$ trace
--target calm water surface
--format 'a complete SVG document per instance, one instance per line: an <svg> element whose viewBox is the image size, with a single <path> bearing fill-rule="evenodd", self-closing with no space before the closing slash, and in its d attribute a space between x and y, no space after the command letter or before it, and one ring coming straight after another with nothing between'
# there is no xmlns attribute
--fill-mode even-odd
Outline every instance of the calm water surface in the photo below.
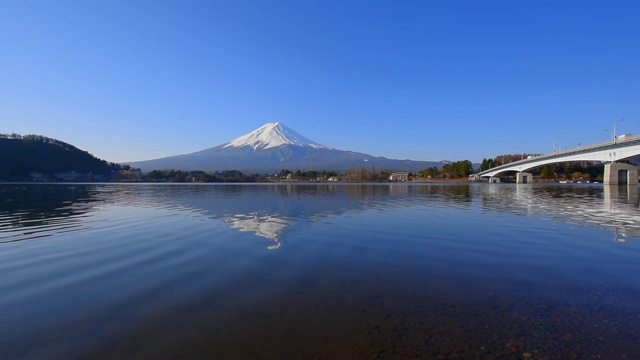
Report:
<svg viewBox="0 0 640 360"><path fill-rule="evenodd" d="M0 358L5 359L344 359L597 359L640 359L640 215L637 187L592 185L556 186L501 184L443 185L230 185L0 184Z"/></svg>

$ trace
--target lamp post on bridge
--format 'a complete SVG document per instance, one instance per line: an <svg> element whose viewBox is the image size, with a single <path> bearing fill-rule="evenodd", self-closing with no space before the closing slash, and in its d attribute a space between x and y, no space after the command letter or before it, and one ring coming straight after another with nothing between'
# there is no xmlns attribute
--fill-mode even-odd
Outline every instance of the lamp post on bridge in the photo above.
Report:
<svg viewBox="0 0 640 360"><path fill-rule="evenodd" d="M613 138L612 140L614 144L617 142L616 131L616 126L617 120L615 120L613 124ZM623 122L624 120L625 119L621 119L620 122Z"/></svg>

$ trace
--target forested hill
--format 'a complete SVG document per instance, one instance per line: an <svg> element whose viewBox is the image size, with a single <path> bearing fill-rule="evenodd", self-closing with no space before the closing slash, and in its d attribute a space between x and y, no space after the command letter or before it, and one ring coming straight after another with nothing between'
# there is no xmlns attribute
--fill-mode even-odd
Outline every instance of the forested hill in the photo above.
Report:
<svg viewBox="0 0 640 360"><path fill-rule="evenodd" d="M0 180L9 181L31 180L30 174L35 173L43 174L47 178L52 178L57 174L73 172L81 174L88 174L108 176L113 172L120 169L120 165L102 160L65 142L38 135L29 135L23 136L15 134L0 134Z"/></svg>

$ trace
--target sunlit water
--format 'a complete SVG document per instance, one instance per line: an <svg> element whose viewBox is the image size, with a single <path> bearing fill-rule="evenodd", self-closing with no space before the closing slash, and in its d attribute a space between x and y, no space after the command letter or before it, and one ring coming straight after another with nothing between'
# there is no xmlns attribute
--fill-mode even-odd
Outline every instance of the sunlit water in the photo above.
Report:
<svg viewBox="0 0 640 360"><path fill-rule="evenodd" d="M179 359L320 359L403 359L407 358L444 359L638 359L640 355L640 214L637 187L516 185L512 184L432 185L232 185L0 184L0 359Z"/></svg>

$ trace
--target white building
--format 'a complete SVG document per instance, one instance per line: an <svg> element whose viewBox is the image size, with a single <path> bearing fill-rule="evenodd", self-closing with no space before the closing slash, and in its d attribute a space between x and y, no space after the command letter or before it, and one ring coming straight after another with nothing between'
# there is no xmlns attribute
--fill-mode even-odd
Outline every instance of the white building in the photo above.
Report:
<svg viewBox="0 0 640 360"><path fill-rule="evenodd" d="M389 176L389 180L392 181L407 181L408 179L408 173L406 172L394 172Z"/></svg>

